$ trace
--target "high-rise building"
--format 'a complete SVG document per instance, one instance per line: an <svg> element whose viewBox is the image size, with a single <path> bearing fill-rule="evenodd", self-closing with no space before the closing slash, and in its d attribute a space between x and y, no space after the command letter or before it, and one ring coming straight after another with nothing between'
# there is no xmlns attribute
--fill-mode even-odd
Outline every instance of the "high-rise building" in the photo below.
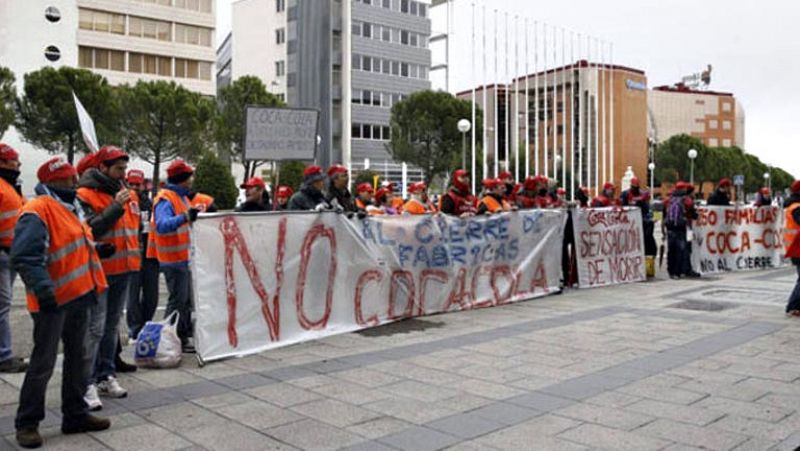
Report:
<svg viewBox="0 0 800 451"><path fill-rule="evenodd" d="M496 148L498 171L508 170L524 179L526 161L525 150L527 145L529 173L546 175L557 180L562 186L579 185L598 187L608 180L619 184L629 166L638 177L646 177L648 160L647 125L647 78L643 71L622 66L579 61L574 64L551 69L515 79L511 84L487 86L485 108L483 87L477 87L475 95L477 106L484 110L484 137L478 137L487 151L489 174L495 174L494 156ZM458 93L459 99L472 100L472 90Z"/></svg>
<svg viewBox="0 0 800 451"><path fill-rule="evenodd" d="M693 89L681 84L673 86L665 86L657 87L648 92L648 106L651 117L649 124L650 135L659 142L664 141L675 135L685 134L699 138L709 147L745 147L745 113L742 104L730 93Z"/></svg>

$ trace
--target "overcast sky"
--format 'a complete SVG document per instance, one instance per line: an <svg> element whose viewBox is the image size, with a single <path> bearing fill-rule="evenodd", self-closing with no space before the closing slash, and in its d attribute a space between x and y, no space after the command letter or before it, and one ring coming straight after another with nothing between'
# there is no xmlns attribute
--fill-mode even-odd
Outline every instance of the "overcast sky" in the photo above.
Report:
<svg viewBox="0 0 800 451"><path fill-rule="evenodd" d="M497 9L529 18L613 42L615 63L645 70L651 87L678 82L682 76L698 72L710 64L714 66L711 89L733 93L744 106L746 117L746 150L758 156L767 163L782 167L800 178L800 91L797 80L800 69L800 40L797 29L800 16L800 1L770 0L733 2L729 0L603 0L574 0L567 2L535 2L520 0L493 0L487 3L487 10ZM458 90L468 89L471 84L469 30L471 19L471 1L457 0L459 14L455 17L462 35L453 39L459 45L451 60L454 75L451 88ZM230 12L232 0L217 0L218 26L217 38L220 43L230 30ZM442 30L441 21L435 20L434 27Z"/></svg>

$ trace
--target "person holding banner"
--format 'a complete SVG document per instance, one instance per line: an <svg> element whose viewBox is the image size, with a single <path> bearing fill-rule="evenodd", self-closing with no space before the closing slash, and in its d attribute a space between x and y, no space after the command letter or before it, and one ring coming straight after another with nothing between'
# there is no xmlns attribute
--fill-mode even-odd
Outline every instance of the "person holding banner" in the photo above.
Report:
<svg viewBox="0 0 800 451"><path fill-rule="evenodd" d="M762 187L758 194L757 198L754 204L755 207L768 207L772 205L772 198L770 190L768 187Z"/></svg>
<svg viewBox="0 0 800 451"><path fill-rule="evenodd" d="M191 340L192 336L191 304L192 300L192 290L191 273L189 269L190 247L190 227L197 219L200 210L190 206L189 196L193 183L194 169L179 158L171 163L167 169L168 179L164 189L160 190L153 202L154 208L146 257L157 259L166 280L169 295L164 318L176 311L180 313L177 329L184 353L192 353L196 351Z"/></svg>
<svg viewBox="0 0 800 451"><path fill-rule="evenodd" d="M504 171L499 174L497 178L501 180L505 187L505 192L504 199L512 206L516 205L516 195L518 186L515 182L513 175L509 171Z"/></svg>
<svg viewBox="0 0 800 451"><path fill-rule="evenodd" d="M580 208L588 208L591 200L589 187L580 187L576 193L576 197L578 204Z"/></svg>
<svg viewBox="0 0 800 451"><path fill-rule="evenodd" d="M303 186L299 192L294 194L290 199L288 209L294 211L331 211L332 207L327 201L323 192L325 177L320 166L313 165L308 167L304 171L304 179Z"/></svg>
<svg viewBox="0 0 800 451"><path fill-rule="evenodd" d="M359 213L374 216L382 215L385 213L373 205L374 190L371 184L367 182L357 185L357 197L355 203Z"/></svg>
<svg viewBox="0 0 800 451"><path fill-rule="evenodd" d="M648 274L652 278L655 274L655 259L658 250L654 235L654 231L655 225L650 204L650 195L649 191L642 190L640 181L637 177L633 177L630 181L630 188L622 193L620 203L623 207L628 206L635 206L641 208L644 235L645 255L647 260Z"/></svg>
<svg viewBox="0 0 800 451"><path fill-rule="evenodd" d="M592 208L601 208L608 207L619 206L619 203L615 196L616 188L614 184L610 182L606 182L603 186L603 190L601 191L600 195L593 199L591 204Z"/></svg>
<svg viewBox="0 0 800 451"><path fill-rule="evenodd" d="M477 210L476 205L476 200L470 191L470 178L468 172L462 169L457 169L452 176L452 185L448 192L440 198L439 205L439 209L442 213L463 218L473 216Z"/></svg>
<svg viewBox="0 0 800 451"><path fill-rule="evenodd" d="M401 214L405 202L403 198L397 194L396 189L397 187L395 182L390 181L386 181L382 183L382 188L386 189L387 195L387 204L383 207L391 209L395 212L391 214ZM376 194L376 200L377 198L377 192Z"/></svg>
<svg viewBox="0 0 800 451"><path fill-rule="evenodd" d="M290 199L294 193L291 187L283 185L278 187L275 198L276 200L274 208L277 211L286 211L288 208L288 204Z"/></svg>
<svg viewBox="0 0 800 451"><path fill-rule="evenodd" d="M730 190L731 192L732 181L728 178L724 178L720 180L717 188L707 201L707 206L729 206L731 203L731 197Z"/></svg>
<svg viewBox="0 0 800 451"><path fill-rule="evenodd" d="M430 214L436 212L432 205L428 200L427 195L427 185L423 182L417 182L409 186L410 199L404 204L403 211L409 214L414 215Z"/></svg>
<svg viewBox="0 0 800 451"><path fill-rule="evenodd" d="M327 202L332 205L338 205L344 213L353 213L357 211L352 195L348 188L349 180L349 175L346 167L337 164L330 167L327 172L329 182L326 197Z"/></svg>
<svg viewBox="0 0 800 451"><path fill-rule="evenodd" d="M62 157L55 157L44 163L37 171L38 184L35 189L37 196L22 207L10 252L11 265L20 275L27 289L27 307L33 321L33 350L19 397L19 405L15 419L16 439L20 447L39 448L44 442L37 428L45 416L45 398L47 387L57 360L60 342L64 344L61 392L62 406L61 432L71 434L109 429L111 423L108 419L91 415L84 400L87 379L93 356L85 351L89 319L89 307L98 303L98 298L108 287L99 257L110 257L115 250L108 244L94 244L91 230L83 221L83 210L78 202L76 193L77 171Z"/></svg>
<svg viewBox="0 0 800 451"><path fill-rule="evenodd" d="M790 296L786 309L787 315L796 317L800 317L800 180L795 180L790 187L791 195L785 200L785 214L784 241L786 253L786 257L790 258L797 271L798 279Z"/></svg>
<svg viewBox="0 0 800 451"><path fill-rule="evenodd" d="M549 182L547 177L539 175L534 177L527 177L524 183L524 192L517 195L517 203L519 208L524 209L543 209L552 208L553 200L548 190Z"/></svg>
<svg viewBox="0 0 800 451"><path fill-rule="evenodd" d="M561 187L557 187L554 192L552 204L552 208L566 208L567 206L566 196L567 192L565 188Z"/></svg>
<svg viewBox="0 0 800 451"><path fill-rule="evenodd" d="M189 201L191 207L196 209L203 213L213 213L218 211L213 197L207 194L191 191L188 196Z"/></svg>
<svg viewBox="0 0 800 451"><path fill-rule="evenodd" d="M235 212L258 212L269 211L270 209L268 204L264 202L264 194L266 190L266 185L262 178L258 177L252 177L240 186L240 188L245 190L245 202L235 208Z"/></svg>
<svg viewBox="0 0 800 451"><path fill-rule="evenodd" d="M376 192L374 197L375 201L375 206L383 211L384 214L389 215L400 215L402 211L393 205L397 205L396 200L397 197L391 189L386 187L382 187Z"/></svg>
<svg viewBox="0 0 800 451"><path fill-rule="evenodd" d="M504 198L506 186L501 179L485 179L482 183L485 190L485 195L481 200L479 204L477 214L480 215L493 214L511 211L511 206Z"/></svg>

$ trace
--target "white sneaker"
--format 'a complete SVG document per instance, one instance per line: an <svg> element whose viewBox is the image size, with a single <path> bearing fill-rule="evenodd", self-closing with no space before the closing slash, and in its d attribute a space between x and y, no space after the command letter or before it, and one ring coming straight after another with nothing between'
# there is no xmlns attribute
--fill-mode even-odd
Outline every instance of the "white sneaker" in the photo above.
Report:
<svg viewBox="0 0 800 451"><path fill-rule="evenodd" d="M102 409L102 403L98 395L98 390L97 385L93 384L89 384L84 399L90 411L98 411Z"/></svg>
<svg viewBox="0 0 800 451"><path fill-rule="evenodd" d="M127 391L121 387L117 380L114 376L109 376L106 380L99 382L97 387L99 392L101 395L113 398L125 398L127 395Z"/></svg>

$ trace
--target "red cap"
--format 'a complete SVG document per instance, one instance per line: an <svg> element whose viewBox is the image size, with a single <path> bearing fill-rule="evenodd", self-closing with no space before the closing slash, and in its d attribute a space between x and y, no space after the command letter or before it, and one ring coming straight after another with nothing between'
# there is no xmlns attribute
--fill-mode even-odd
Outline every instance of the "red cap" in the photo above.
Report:
<svg viewBox="0 0 800 451"><path fill-rule="evenodd" d="M322 174L322 168L319 166L313 165L305 168L304 173L304 177L307 177Z"/></svg>
<svg viewBox="0 0 800 451"><path fill-rule="evenodd" d="M769 196L770 195L770 191L768 187L762 187L760 191L761 194L765 196Z"/></svg>
<svg viewBox="0 0 800 451"><path fill-rule="evenodd" d="M686 189L688 185L686 182L682 181L678 181L675 185L674 189L677 190L684 190Z"/></svg>
<svg viewBox="0 0 800 451"><path fill-rule="evenodd" d="M293 194L293 190L288 186L282 185L278 187L276 197L281 198L288 198L292 196Z"/></svg>
<svg viewBox="0 0 800 451"><path fill-rule="evenodd" d="M331 177L337 174L347 174L348 172L347 168L341 165L336 164L338 165L333 165L328 169L327 173L328 177Z"/></svg>
<svg viewBox="0 0 800 451"><path fill-rule="evenodd" d="M557 194L560 195L566 195L566 189L562 187L559 187L557 190Z"/></svg>
<svg viewBox="0 0 800 451"><path fill-rule="evenodd" d="M604 191L609 190L615 190L616 188L614 184L610 182L606 182L603 186L603 189Z"/></svg>
<svg viewBox="0 0 800 451"><path fill-rule="evenodd" d="M513 179L513 175L509 172L507 171L503 171L505 172L501 172L498 176L499 179L503 180L509 178Z"/></svg>
<svg viewBox="0 0 800 451"><path fill-rule="evenodd" d="M19 156L18 152L11 147L5 144L0 143L0 160L11 161L15 161L19 160Z"/></svg>
<svg viewBox="0 0 800 451"><path fill-rule="evenodd" d="M121 149L115 146L110 145L106 145L99 150L96 155L96 160L98 164L122 159L129 160L128 154Z"/></svg>
<svg viewBox="0 0 800 451"><path fill-rule="evenodd" d="M482 182L482 186L488 189L493 189L500 185L504 184L503 183L500 179L496 179L492 178L490 179L484 179Z"/></svg>
<svg viewBox="0 0 800 451"><path fill-rule="evenodd" d="M525 189L529 191L533 191L536 187L538 177L528 176L524 181L523 185Z"/></svg>
<svg viewBox="0 0 800 451"><path fill-rule="evenodd" d="M641 185L641 183L638 177L633 177L630 181L630 186L635 187L640 187Z"/></svg>
<svg viewBox="0 0 800 451"><path fill-rule="evenodd" d="M360 194L366 192L370 193L374 193L374 191L373 187L370 183L366 182L362 183L357 186L357 193Z"/></svg>
<svg viewBox="0 0 800 451"><path fill-rule="evenodd" d="M381 187L385 189L386 191L393 194L396 187L396 183L391 181L385 181L381 183Z"/></svg>
<svg viewBox="0 0 800 451"><path fill-rule="evenodd" d="M167 171L168 177L173 177L178 176L184 174L193 174L194 170L191 166L186 163L181 159L176 159L168 166Z"/></svg>
<svg viewBox="0 0 800 451"><path fill-rule="evenodd" d="M454 179L458 179L457 178L469 176L469 175L466 170L461 169L457 169L459 170L454 171L453 176Z"/></svg>
<svg viewBox="0 0 800 451"><path fill-rule="evenodd" d="M253 177L249 179L244 183L240 185L240 188L244 189L256 187L261 187L259 188L266 189L266 185L262 178L258 177Z"/></svg>
<svg viewBox="0 0 800 451"><path fill-rule="evenodd" d="M726 188L731 186L732 185L732 181L728 178L722 178L719 183L719 187Z"/></svg>
<svg viewBox="0 0 800 451"><path fill-rule="evenodd" d="M418 182L410 185L409 190L410 193L421 193L427 190L427 185L423 182Z"/></svg>
<svg viewBox="0 0 800 451"><path fill-rule="evenodd" d="M388 194L392 192L387 189L388 188L379 188L375 195L375 198L379 200L384 199L385 199Z"/></svg>
<svg viewBox="0 0 800 451"><path fill-rule="evenodd" d="M81 175L89 169L92 168L96 168L97 164L96 155L95 153L89 153L82 158L78 163L76 169L78 174Z"/></svg>
<svg viewBox="0 0 800 451"><path fill-rule="evenodd" d="M797 180L793 182L790 187L790 191L793 193L800 193L800 180Z"/></svg>
<svg viewBox="0 0 800 451"><path fill-rule="evenodd" d="M136 169L130 169L127 174L127 182L133 184L143 184L144 182L145 175L143 171Z"/></svg>
<svg viewBox="0 0 800 451"><path fill-rule="evenodd" d="M37 171L37 176L40 182L45 184L53 181L69 179L77 176L77 171L64 157L58 156L49 160L39 167Z"/></svg>
<svg viewBox="0 0 800 451"><path fill-rule="evenodd" d="M581 192L582 192L587 195L590 193L590 189L587 187L585 186L583 186L579 188Z"/></svg>

